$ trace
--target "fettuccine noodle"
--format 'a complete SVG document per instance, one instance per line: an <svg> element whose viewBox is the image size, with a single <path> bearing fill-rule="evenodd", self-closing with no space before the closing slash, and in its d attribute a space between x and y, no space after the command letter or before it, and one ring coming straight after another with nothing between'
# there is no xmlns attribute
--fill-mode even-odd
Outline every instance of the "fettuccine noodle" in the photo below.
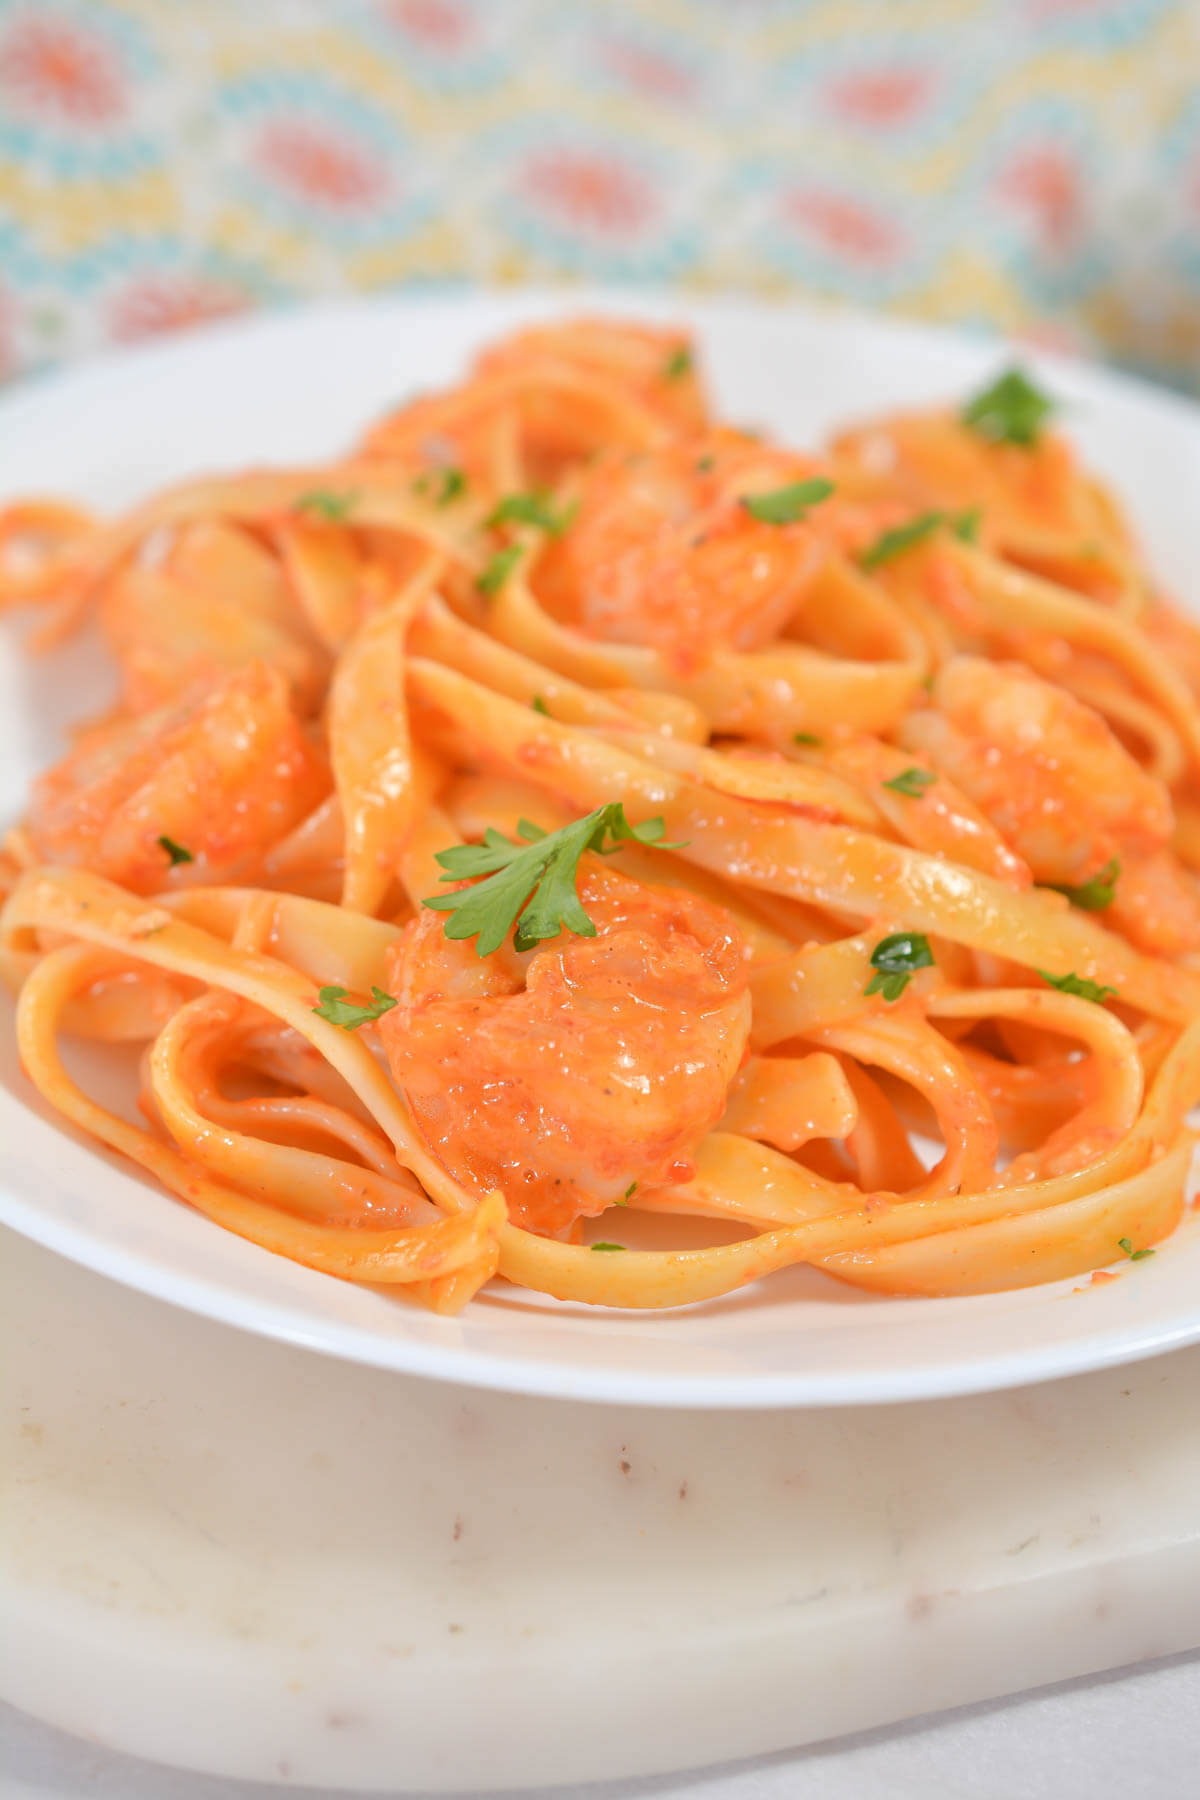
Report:
<svg viewBox="0 0 1200 1800"><path fill-rule="evenodd" d="M971 1294L1076 1276L1144 1255L1180 1221L1192 1148L1185 1116L1200 1092L1200 631L1170 606L1116 505L1049 422L1050 402L1016 371L973 400L868 424L807 455L714 423L684 333L590 320L533 328L485 352L460 387L402 406L341 461L188 482L108 522L62 501L31 499L0 510L0 603L41 608L43 645L96 618L121 674L120 703L40 779L0 855L0 974L15 990L22 1066L58 1113L218 1224L273 1253L453 1313L496 1277L570 1302L649 1309L703 1301L798 1263L883 1294ZM62 1037L142 1046L133 1107L110 1112L63 1065Z"/></svg>

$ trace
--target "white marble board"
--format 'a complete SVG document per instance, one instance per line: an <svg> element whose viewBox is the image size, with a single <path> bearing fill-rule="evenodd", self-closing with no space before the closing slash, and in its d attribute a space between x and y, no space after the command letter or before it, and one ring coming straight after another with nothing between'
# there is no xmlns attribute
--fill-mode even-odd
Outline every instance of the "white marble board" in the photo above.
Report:
<svg viewBox="0 0 1200 1800"><path fill-rule="evenodd" d="M758 1753L1200 1645L1200 1350L1029 1390L888 1408L741 1414L632 1410L477 1392L352 1366L245 1335L128 1292L5 1232L0 1235L0 1618L0 1697L76 1734L165 1763L272 1782L456 1791L653 1773Z"/></svg>

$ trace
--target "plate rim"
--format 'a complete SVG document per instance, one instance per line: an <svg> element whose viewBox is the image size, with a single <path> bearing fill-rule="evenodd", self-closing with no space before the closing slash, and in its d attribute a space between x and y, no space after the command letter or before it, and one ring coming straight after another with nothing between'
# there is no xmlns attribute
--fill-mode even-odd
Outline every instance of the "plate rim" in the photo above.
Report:
<svg viewBox="0 0 1200 1800"><path fill-rule="evenodd" d="M302 1304L282 1298L253 1316L244 1297L219 1281L143 1258L94 1230L44 1212L7 1186L0 1162L0 1223L103 1278L237 1330L368 1367L475 1388L609 1404L731 1410L901 1404L1010 1389L1128 1364L1200 1341L1200 1298L1191 1317L1097 1327L1084 1335L942 1363L826 1372L814 1363L765 1373L661 1371L559 1363L544 1355L511 1355L402 1334L392 1335L314 1314L306 1325ZM866 332L901 354L906 345L991 356L1014 355L1052 380L1078 382L1097 391L1102 403L1132 401L1200 438L1200 403L1139 376L982 328L926 322L818 299L616 286L549 284L526 288L457 284L414 291L297 303L218 321L143 344L116 347L49 370L32 370L0 390L0 431L59 395L81 394L130 372L141 379L158 363L175 365L262 338L340 327L352 329L356 321L447 311L461 315L465 328L473 313L502 311L516 321L573 312L605 311L692 323L757 316L840 333ZM1065 1284L1050 1284L1044 1292L1055 1297ZM893 1296L887 1306L913 1303ZM974 1296L947 1301L957 1307Z"/></svg>

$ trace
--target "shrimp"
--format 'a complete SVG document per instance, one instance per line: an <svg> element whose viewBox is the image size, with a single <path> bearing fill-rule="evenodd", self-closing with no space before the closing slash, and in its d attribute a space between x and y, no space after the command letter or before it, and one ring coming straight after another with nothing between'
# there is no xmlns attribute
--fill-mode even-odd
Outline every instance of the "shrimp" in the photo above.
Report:
<svg viewBox="0 0 1200 1800"><path fill-rule="evenodd" d="M228 877L280 838L323 797L330 785L328 771L292 712L285 676L257 661L198 687L160 711L96 729L36 783L28 824L29 839L43 860L86 868L143 894L162 888L175 860L165 840L186 852L189 860L176 872L176 879Z"/></svg>
<svg viewBox="0 0 1200 1800"><path fill-rule="evenodd" d="M430 1149L464 1185L480 1194L500 1185L514 1220L545 1235L559 1232L582 1216L595 1216L632 1190L689 1179L696 1145L722 1116L747 1045L750 1011L744 948L737 927L725 910L682 890L653 888L611 871L589 856L580 864L579 895L596 928L596 937L563 936L522 955L507 947L481 960L471 943L445 939L441 915L426 911L410 922L389 954L390 989L399 1002L379 1023L391 1070Z"/></svg>
<svg viewBox="0 0 1200 1800"><path fill-rule="evenodd" d="M588 471L578 512L568 530L550 546L537 569L533 584L540 600L559 618L602 640L654 647L682 674L723 648L754 650L779 637L826 558L825 542L806 521L780 525L755 519L743 503L744 497L781 488L815 471L792 454L766 449L730 431L636 455L608 455Z"/></svg>
<svg viewBox="0 0 1200 1800"><path fill-rule="evenodd" d="M163 705L194 683L196 678L259 659L285 672L305 706L317 705L328 673L328 657L317 647L291 598L280 564L245 531L221 521L204 521L182 528L159 563L136 562L119 571L107 588L101 606L101 620L112 651L122 671L125 702L134 713Z"/></svg>
<svg viewBox="0 0 1200 1800"><path fill-rule="evenodd" d="M912 713L899 733L906 748L923 755L970 796L1029 865L1036 881L1077 886L1095 874L1113 857L1148 855L1169 841L1174 815L1166 786L1141 768L1097 712L1020 665L960 655L945 664L934 682L934 709Z"/></svg>
<svg viewBox="0 0 1200 1800"><path fill-rule="evenodd" d="M934 708L911 714L900 731L901 742L966 791L1042 883L1079 887L1116 858L1120 872L1113 901L1104 918L1142 950L1171 957L1200 944L1200 890L1168 846L1175 825L1170 795L1165 784L1142 768L1095 710L1021 666L959 655L942 667L933 689Z"/></svg>

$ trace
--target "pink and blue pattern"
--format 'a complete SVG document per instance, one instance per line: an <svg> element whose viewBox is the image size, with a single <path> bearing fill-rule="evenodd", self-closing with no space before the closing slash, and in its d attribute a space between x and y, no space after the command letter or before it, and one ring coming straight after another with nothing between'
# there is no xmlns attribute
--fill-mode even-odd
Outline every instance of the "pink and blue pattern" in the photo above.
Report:
<svg viewBox="0 0 1200 1800"><path fill-rule="evenodd" d="M306 295L481 281L621 281L842 300L979 325L1108 356L1184 386L1200 387L1200 7L1184 0L734 0L241 0L0 0L0 377L95 348Z"/></svg>

